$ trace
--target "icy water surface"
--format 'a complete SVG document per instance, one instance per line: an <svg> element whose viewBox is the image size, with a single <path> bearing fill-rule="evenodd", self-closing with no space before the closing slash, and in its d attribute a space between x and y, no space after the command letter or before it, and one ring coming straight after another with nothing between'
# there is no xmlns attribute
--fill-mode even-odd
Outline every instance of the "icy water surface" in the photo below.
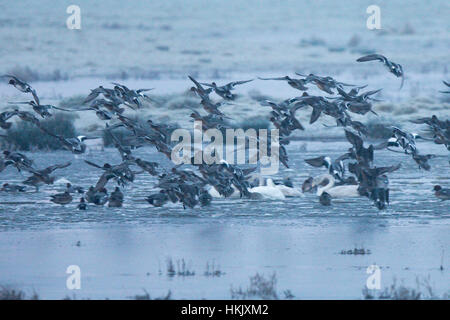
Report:
<svg viewBox="0 0 450 320"><path fill-rule="evenodd" d="M448 158L445 148L427 143L426 150L442 156L430 161L431 172L420 171L409 156L382 151L376 152L375 159L377 167L402 162L402 169L389 175L391 183L391 204L388 210L379 212L367 198L333 201L332 207L322 207L313 194L281 201L253 201L245 199L217 200L209 207L183 210L180 205L169 205L163 208L152 208L143 199L152 191L155 180L148 175L138 175L135 183L127 187L124 209L114 209L90 206L86 212L77 211L75 202L62 208L49 202L49 196L64 185L45 187L38 193L31 192L14 196L0 193L0 284L7 284L30 291L36 290L42 298L60 298L74 294L79 298L125 298L148 291L154 297L164 295L170 289L174 298L230 298L230 288L247 287L251 276L258 272L268 276L275 272L278 280L277 289L281 298L283 290L289 290L298 298L359 298L367 279L366 268L375 263L381 267L382 286L389 286L395 278L414 288L417 276L430 278L436 293L441 294L450 289L449 275L450 259L450 203L437 200L431 191L434 184L450 186ZM74 184L86 187L94 183L100 174L98 170L85 164L83 158L101 164L106 161L117 164L120 160L116 150L96 151L77 158L67 152L31 153L37 167L72 160L72 166L56 172L58 177L68 179ZM295 142L290 145L288 151L293 170L280 170L279 178L289 174L299 188L306 177L321 174L323 170L304 165L304 158L327 154L334 158L348 148L348 142ZM79 265L82 273L82 289L71 291L66 288L66 268L70 265ZM194 276L167 276L166 263L171 257L176 267L183 258ZM170 163L151 148L139 150L136 154L164 165ZM2 180L16 183L25 179L9 167L1 176ZM370 255L341 255L340 251L356 247L370 249ZM207 263L216 265L223 274L219 277L204 276ZM438 270L443 260L444 271ZM24 204L6 204L16 202Z"/></svg>

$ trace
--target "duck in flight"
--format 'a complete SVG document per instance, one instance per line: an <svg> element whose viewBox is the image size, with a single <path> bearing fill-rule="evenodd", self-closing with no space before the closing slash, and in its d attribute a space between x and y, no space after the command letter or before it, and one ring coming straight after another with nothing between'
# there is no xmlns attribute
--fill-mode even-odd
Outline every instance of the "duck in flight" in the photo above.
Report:
<svg viewBox="0 0 450 320"><path fill-rule="evenodd" d="M51 105L43 105L39 104L34 101L29 101L27 102L7 102L10 104L26 104L32 106L33 110L44 119L47 118L51 117L53 115L48 110L55 109L63 111L67 111L69 112L73 110L69 110L61 108Z"/></svg>
<svg viewBox="0 0 450 320"><path fill-rule="evenodd" d="M249 79L251 80L237 81L232 82L225 84L227 85L220 86L216 86L218 85L214 82L210 83L212 84L206 83L200 83L203 85L212 88L216 94L227 100L234 100L237 96L231 92L234 88L235 86L247 83L253 81L253 79Z"/></svg>
<svg viewBox="0 0 450 320"><path fill-rule="evenodd" d="M282 80L287 81L288 84L292 87L298 90L303 91L309 90L308 89L308 87L304 86L308 83L306 80L302 79L295 79L288 76L283 76L285 77L280 77L264 78L258 77L258 79L263 80Z"/></svg>
<svg viewBox="0 0 450 320"><path fill-rule="evenodd" d="M10 78L9 79L8 84L9 84L13 86L20 91L24 93L31 93L36 103L39 104L39 99L37 95L35 90L27 83L23 81L12 75L4 75L2 77Z"/></svg>
<svg viewBox="0 0 450 320"><path fill-rule="evenodd" d="M389 72L393 74L397 77L401 77L402 79L400 89L403 87L404 81L404 74L403 69L401 65L392 61L391 61L384 56L380 54L371 54L361 57L356 60L357 62L378 61L382 62L389 71Z"/></svg>

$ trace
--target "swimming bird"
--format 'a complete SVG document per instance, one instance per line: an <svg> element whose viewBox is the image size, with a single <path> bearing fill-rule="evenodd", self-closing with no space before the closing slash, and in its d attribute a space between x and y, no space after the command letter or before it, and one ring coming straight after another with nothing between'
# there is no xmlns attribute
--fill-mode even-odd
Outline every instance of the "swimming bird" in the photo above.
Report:
<svg viewBox="0 0 450 320"><path fill-rule="evenodd" d="M443 188L439 185L435 185L433 189L435 192L435 196L443 201L448 200L450 200L450 189L446 188Z"/></svg>
<svg viewBox="0 0 450 320"><path fill-rule="evenodd" d="M293 187L288 186L284 184L275 184L275 187L282 192L285 197L302 197L303 195L301 191L296 188L292 186Z"/></svg>
<svg viewBox="0 0 450 320"><path fill-rule="evenodd" d="M314 178L310 176L303 182L302 187L302 191L303 193L312 191L313 189L313 182Z"/></svg>
<svg viewBox="0 0 450 320"><path fill-rule="evenodd" d="M80 201L77 207L80 210L85 210L87 209L87 205L83 196L82 198L81 196Z"/></svg>
<svg viewBox="0 0 450 320"><path fill-rule="evenodd" d="M388 70L397 77L401 77L402 79L400 90L403 86L404 80L404 74L403 69L401 65L389 60L384 56L380 54L370 54L365 56L361 57L356 60L357 62L361 62L372 61L377 60L383 63Z"/></svg>
<svg viewBox="0 0 450 320"><path fill-rule="evenodd" d="M334 198L351 197L358 197L362 195L358 191L358 185L345 185L335 186L335 178L330 174L323 174L313 179L312 188L317 187L316 195L320 197L326 191L330 196Z"/></svg>
<svg viewBox="0 0 450 320"><path fill-rule="evenodd" d="M24 186L16 185L14 184L4 183L1 188L0 191L9 192L25 192L26 187Z"/></svg>
<svg viewBox="0 0 450 320"><path fill-rule="evenodd" d="M227 85L219 86L214 82L210 83L212 84L206 83L201 83L201 84L206 86L212 88L216 94L227 100L234 100L237 96L231 92L234 88L235 86L247 83L253 81L253 79L250 80L238 81L231 82L226 84Z"/></svg>
<svg viewBox="0 0 450 320"><path fill-rule="evenodd" d="M275 187L281 191L285 197L302 197L303 195L301 191L299 189L295 188L290 177L285 177L284 179L280 181L281 180L274 181Z"/></svg>
<svg viewBox="0 0 450 320"><path fill-rule="evenodd" d="M20 91L26 93L31 93L36 103L39 104L39 99L37 95L35 90L27 83L23 81L12 75L3 75L2 77L10 78L9 79L8 84L12 85L13 86Z"/></svg>
<svg viewBox="0 0 450 320"><path fill-rule="evenodd" d="M274 184L272 178L271 180L270 178L266 180L266 185L261 185L256 187L250 188L247 190L251 193L255 193L260 194L263 198L267 199L278 200L284 200L285 196L281 190Z"/></svg>
<svg viewBox="0 0 450 320"><path fill-rule="evenodd" d="M96 192L94 188L94 186L90 186L88 190L85 194L86 201L89 203L94 203L95 193Z"/></svg>
<svg viewBox="0 0 450 320"><path fill-rule="evenodd" d="M147 197L146 200L152 205L156 207L161 207L169 201L169 197L168 196L164 190L162 190L158 193L152 194Z"/></svg>
<svg viewBox="0 0 450 320"><path fill-rule="evenodd" d="M202 207L207 206L212 202L212 198L213 198L207 190L202 189L199 194L199 200L200 204Z"/></svg>
<svg viewBox="0 0 450 320"><path fill-rule="evenodd" d="M274 180L274 183L277 185L282 185L292 188L294 187L293 183L290 177L288 176L286 177L285 177L281 180Z"/></svg>
<svg viewBox="0 0 450 320"><path fill-rule="evenodd" d="M84 193L84 189L83 188L78 186L74 186L70 183L67 183L66 186L66 191L70 193L78 193L82 194Z"/></svg>
<svg viewBox="0 0 450 320"><path fill-rule="evenodd" d="M319 200L319 201L322 205L326 206L330 206L331 204L331 197L329 193L325 192L324 192L320 195Z"/></svg>
<svg viewBox="0 0 450 320"><path fill-rule="evenodd" d="M372 189L371 187L369 198L373 200L378 209L381 210L386 208L386 204L389 204L389 181L387 175L383 174L384 175L377 176L375 180L375 185Z"/></svg>
<svg viewBox="0 0 450 320"><path fill-rule="evenodd" d="M119 187L116 187L114 191L111 194L109 198L108 207L122 207L124 196L122 192L120 191Z"/></svg>
<svg viewBox="0 0 450 320"><path fill-rule="evenodd" d="M68 204L68 203L72 202L73 199L69 192L65 191L66 192L62 193L51 195L51 201L57 204L64 205Z"/></svg>
<svg viewBox="0 0 450 320"><path fill-rule="evenodd" d="M102 188L99 190L95 190L92 197L92 201L95 205L102 206L107 202L109 198L108 195L106 188Z"/></svg>

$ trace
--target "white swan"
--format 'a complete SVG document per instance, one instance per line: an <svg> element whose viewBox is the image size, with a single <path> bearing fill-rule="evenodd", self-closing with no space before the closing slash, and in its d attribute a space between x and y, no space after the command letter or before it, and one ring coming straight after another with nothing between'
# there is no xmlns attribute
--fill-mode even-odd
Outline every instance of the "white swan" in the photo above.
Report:
<svg viewBox="0 0 450 320"><path fill-rule="evenodd" d="M274 185L273 180L270 179L272 182L275 188L279 189L283 194L286 197L304 197L304 194L298 189L294 187L289 187L283 184L275 184ZM262 173L255 173L252 178L249 178L254 181L259 179L259 186L263 186L265 185L263 175L260 174Z"/></svg>
<svg viewBox="0 0 450 320"><path fill-rule="evenodd" d="M324 174L313 179L312 187L318 186L317 191L317 196L321 196L323 192L327 192L330 196L334 198L351 197L359 197L360 195L358 191L358 185L350 185L334 186L335 180L333 176L329 174ZM326 183L326 185L322 184Z"/></svg>
<svg viewBox="0 0 450 320"><path fill-rule="evenodd" d="M251 188L248 191L252 193L257 193L261 195L264 198L268 199L281 200L285 199L285 196L281 190L274 184L272 179L268 178L266 182L267 185L261 185L257 187Z"/></svg>
<svg viewBox="0 0 450 320"><path fill-rule="evenodd" d="M287 197L301 197L305 196L297 188L293 188L280 184L276 185L271 178L267 179L265 184L262 176L259 176L259 186L247 189L249 192L259 194L262 198L267 199L283 200ZM212 185L208 191L208 193L214 198L224 198ZM240 198L241 195L238 189L233 185L234 193L227 198Z"/></svg>
<svg viewBox="0 0 450 320"><path fill-rule="evenodd" d="M302 192L298 189L294 187L289 187L285 185L281 184L278 184L274 186L281 191L285 197L302 197L304 196Z"/></svg>

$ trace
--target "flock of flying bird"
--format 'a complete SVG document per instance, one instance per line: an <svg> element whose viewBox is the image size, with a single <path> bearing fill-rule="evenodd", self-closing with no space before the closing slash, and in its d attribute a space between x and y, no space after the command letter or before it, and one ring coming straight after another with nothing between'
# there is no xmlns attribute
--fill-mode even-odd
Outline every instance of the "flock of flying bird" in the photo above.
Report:
<svg viewBox="0 0 450 320"><path fill-rule="evenodd" d="M429 160L436 156L420 153L416 144L417 139L433 140L437 144L444 145L450 152L450 120L440 120L435 116L413 120L413 123L427 125L432 138L425 138L392 126L392 138L377 145L364 146L363 138L367 133L367 128L363 123L353 120L351 114L365 115L370 112L376 114L372 109L372 102L377 101L373 96L382 89L361 92L365 87L340 82L328 76L324 77L312 74L304 75L297 73L300 78L283 77L258 79L286 81L288 85L302 92L299 96L279 102L264 100L261 105L271 108L270 121L279 131L279 161L289 169L289 161L286 147L289 143L292 132L305 129L296 117L296 113L311 108L310 124L315 123L322 115L335 119L337 127L343 127L347 139L351 146L345 153L336 159L325 156L304 160L310 166L326 168L328 173L306 179L300 190L294 187L289 177L281 181L265 180L256 172L258 167L244 168L230 164L223 160L213 164L190 162L196 170L177 165L169 169L161 168L158 163L144 160L133 155L133 150L144 145L151 145L171 160L172 148L170 142L170 133L176 128L170 125L149 120L144 123L124 115L125 107L134 110L140 109L144 101L153 102L145 93L151 89L133 90L115 82L113 88L98 87L92 90L84 101L85 107L78 109L67 109L42 104L35 90L28 84L12 75L4 75L10 85L22 92L32 94L33 101L11 103L30 105L35 113L16 109L0 113L0 127L6 130L10 129L13 123L8 121L15 116L36 126L45 134L52 136L60 142L62 147L75 154L83 154L86 150L85 140L91 138L84 136L66 138L51 132L42 125L38 117L44 119L52 117L52 110L68 112L92 110L100 120L105 121L105 131L111 138L122 159L121 163L114 165L107 163L101 165L85 160L86 164L97 168L101 173L97 183L87 189L67 183L65 192L52 195L50 201L63 205L71 203L75 193L80 195L78 209L85 210L89 204L121 207L124 200L123 187L134 181L137 174L147 173L159 180L155 186L160 191L149 195L146 199L153 206L160 207L169 202L182 204L184 208L209 205L214 197L245 197L251 199L276 198L283 199L290 196L301 196L306 192L316 192L322 205L330 205L332 197L366 197L372 200L377 208L384 209L389 202L389 180L387 174L400 169L400 164L384 167L374 167L374 151L384 149L410 155L420 169L430 170ZM201 122L203 130L214 128L221 130L228 128L225 114L219 108L225 104L231 104L236 98L233 88L254 80L238 81L219 86L215 83L201 83L188 75L193 84L191 91L200 98L200 103L207 115L192 110L191 118ZM32 174L20 185L4 183L0 191L17 192L25 191L25 185L32 186L38 191L40 186L54 184L53 171L71 166L70 162L53 165L43 169L37 169L28 157L18 152L5 150L0 158L0 172L9 166ZM377 53L358 58L357 62L380 61L397 77L404 77L402 66ZM435 195L442 200L450 200L450 189L434 186ZM114 133L115 128L124 128L130 132L130 138L121 141ZM332 97L308 95L309 85L313 85ZM114 181L118 184L110 195L106 188L109 181ZM222 102L214 102L209 95L213 92L222 98ZM346 176L347 170L351 175Z"/></svg>

